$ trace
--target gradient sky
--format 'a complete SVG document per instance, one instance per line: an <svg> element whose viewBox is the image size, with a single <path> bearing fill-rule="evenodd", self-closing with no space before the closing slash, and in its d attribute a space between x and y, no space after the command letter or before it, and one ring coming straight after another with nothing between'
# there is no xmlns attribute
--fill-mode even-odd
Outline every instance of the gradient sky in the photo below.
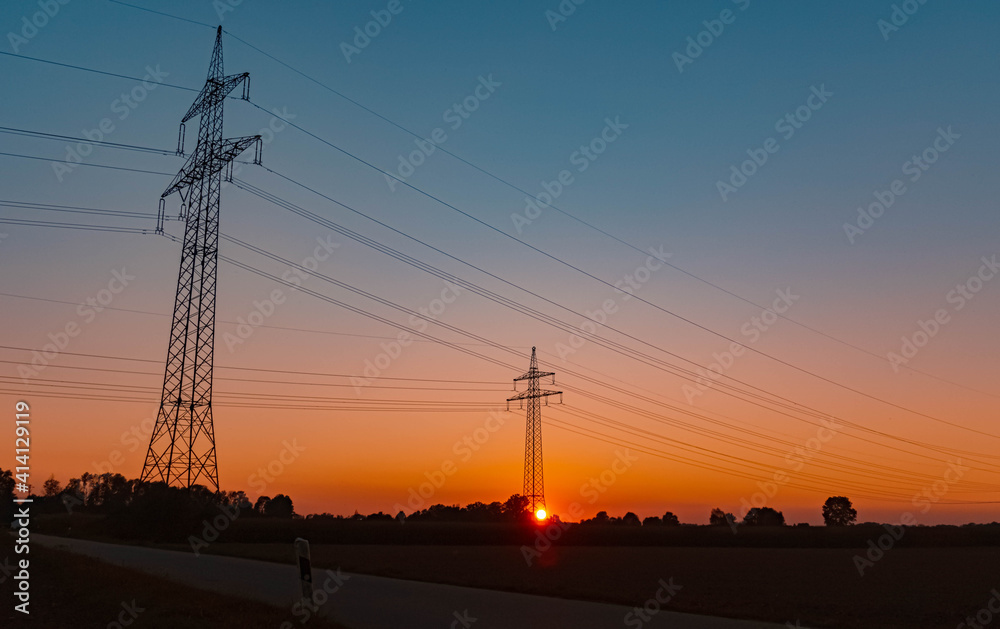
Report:
<svg viewBox="0 0 1000 629"><path fill-rule="evenodd" d="M403 2L403 10L348 64L342 49L386 2L284 2L281 11L248 1L221 16L223 28L372 110L424 136L444 127L448 150L536 195L614 118L629 127L559 195L557 206L640 248L663 247L674 265L759 304L771 304L780 288L799 296L787 315L824 335L781 319L754 341L740 330L762 311L670 268L655 270L637 294L677 315L811 373L751 353L739 357L726 375L876 432L842 428L802 470L791 470L785 456L817 436L817 426L710 391L688 404L679 378L588 342L564 362L555 353L567 334L466 292L446 308L441 321L519 350L520 358L486 346L469 348L517 367L507 369L433 343L413 343L384 372L385 377L488 382L472 392L351 389L346 379L217 370L215 419L221 484L255 494L254 473L280 457L285 440L306 447L263 491L293 495L298 513L390 511L448 460L458 467L428 502L501 501L521 489L524 417L515 410L466 462L453 447L500 409L535 344L543 370L571 369L678 408L674 411L566 376L555 381L614 399L609 405L566 393L567 409L545 408L546 493L550 511L565 514L578 501L585 515L676 512L685 522L704 522L712 506L735 512L777 471L790 476L768 501L791 521L820 522L819 507L829 494L853 497L861 520L897 521L908 510L924 523L996 520L997 490L997 277L957 311L948 294L998 252L997 105L997 3L927 3L885 40L877 22L891 19L892 3L850 1L820 5L789 2L585 3L553 30L544 12L559 3ZM70 304L1 296L4 346L39 348L71 321L82 325L67 352L137 358L147 363L64 355L26 384L16 374L31 353L0 349L5 405L27 398L35 410L32 465L36 486L51 473L64 482L121 454L113 471L138 477L147 443L121 437L156 414L180 245L154 236L0 225L0 292ZM621 294L407 189L390 190L383 176L291 127L265 146L264 165L527 289L581 312L617 300L609 325L705 367L730 346L729 341ZM137 77L158 66L171 84L201 88L215 35L209 28L108 2L69 2L25 43L6 40L5 51ZM121 120L112 107L137 82L1 56L7 90L0 104L0 126L77 136L111 117L115 126L107 141L172 149L193 93L159 86ZM219 321L215 365L359 376L396 329L286 288L287 299L266 322L259 328L232 352L221 339L236 326ZM228 185L222 201L222 231L298 263L312 254L318 237L342 243L318 271L412 309L427 308L445 287L439 280ZM295 116L294 122L367 161L390 170L416 147L411 136L226 35L225 71L251 73L251 99ZM4 199L152 213L169 177L80 166L58 181L49 162L0 156ZM412 176L411 183L511 235L526 196L437 150ZM363 234L577 326L580 319L424 248L258 168L244 166L238 177ZM639 253L550 209L525 228L520 239L613 284L645 263ZM428 413L247 407L239 392L296 396L383 400L443 400L476 406L467 412ZM218 319L245 318L278 284L225 264L220 268ZM941 308L950 316L926 347L898 374L885 357ZM87 162L174 173L181 158L97 148ZM843 228L898 178L908 190L852 245ZM583 487L609 469L623 448L570 430L634 442L637 460L592 502ZM780 149L724 202L716 184L773 136ZM153 221L0 208L0 217L153 228ZM88 389L45 388L41 379L126 385L137 402L65 399ZM226 135L258 134L274 120L248 104L230 100L226 110ZM673 57L727 8L736 19L680 73ZM110 306L87 322L74 305L97 295L122 268L135 277ZM63 159L67 143L0 133L4 152ZM502 84L455 130L443 113L472 93L483 76ZM960 136L915 183L902 169L938 138L939 128ZM407 317L313 277L306 287L407 325ZM775 123L807 102L814 86L833 95L787 140ZM209 24L221 23L212 2L183 1L143 5ZM920 494L941 480L960 449L965 471L924 514ZM22 0L3 3L2 31L19 33L38 5ZM222 253L280 275L288 268L223 242ZM678 366L691 365L605 328L599 334ZM601 426L569 413L583 409L619 424ZM428 331L451 342L478 342L431 326ZM383 381L376 384L454 387L446 382ZM281 379L295 384L235 382L221 377ZM131 375L73 369L69 366L131 370ZM895 407L833 385L831 381L891 402ZM937 453L889 435L943 448ZM737 458L720 464L706 450ZM275 407L305 404L275 398Z"/></svg>

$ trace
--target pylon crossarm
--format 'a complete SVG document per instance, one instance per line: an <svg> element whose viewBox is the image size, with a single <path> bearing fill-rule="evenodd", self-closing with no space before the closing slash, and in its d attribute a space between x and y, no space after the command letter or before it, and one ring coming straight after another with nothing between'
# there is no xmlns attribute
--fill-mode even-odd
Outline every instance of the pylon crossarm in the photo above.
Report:
<svg viewBox="0 0 1000 629"><path fill-rule="evenodd" d="M539 398L555 395L562 395L562 391L554 391L535 389L529 389L507 399L508 403L510 401Z"/></svg>
<svg viewBox="0 0 1000 629"><path fill-rule="evenodd" d="M514 379L514 383L515 382L537 378L549 377L550 376L554 378L555 374L551 372L529 371L521 376Z"/></svg>
<svg viewBox="0 0 1000 629"><path fill-rule="evenodd" d="M260 135L256 135L224 140L218 153L213 152L207 159L202 159L196 151L191 154L184 165L161 196L166 197L187 187L193 183L221 171L227 164L260 139Z"/></svg>
<svg viewBox="0 0 1000 629"><path fill-rule="evenodd" d="M220 81L208 79L188 111L182 119L183 123L203 113L209 108L214 106L223 99L238 85L249 77L249 72L225 77Z"/></svg>

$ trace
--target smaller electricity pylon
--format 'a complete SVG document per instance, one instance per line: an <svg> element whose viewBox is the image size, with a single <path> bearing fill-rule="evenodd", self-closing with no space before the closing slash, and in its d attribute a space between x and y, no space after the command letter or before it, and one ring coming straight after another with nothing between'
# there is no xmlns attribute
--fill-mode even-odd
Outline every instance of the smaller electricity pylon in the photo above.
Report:
<svg viewBox="0 0 1000 629"><path fill-rule="evenodd" d="M553 386L555 382L555 374L551 372L542 372L537 369L536 347L532 347L529 371L514 380L514 390L517 391L517 381L528 381L528 389L507 399L507 410L511 401L519 401L520 407L524 408L524 401L527 400L525 455L523 489L523 496L528 499L530 509L537 519L544 520L547 516L545 505L542 448L542 431L540 405L540 400L547 397L558 394L562 401L562 392L540 389L539 380L544 377L551 377Z"/></svg>

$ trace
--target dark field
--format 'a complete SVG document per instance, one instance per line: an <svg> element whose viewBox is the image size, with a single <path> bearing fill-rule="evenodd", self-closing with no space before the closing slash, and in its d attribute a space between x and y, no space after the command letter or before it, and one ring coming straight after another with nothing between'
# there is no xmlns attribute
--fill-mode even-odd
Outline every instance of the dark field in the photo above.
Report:
<svg viewBox="0 0 1000 629"><path fill-rule="evenodd" d="M211 593L74 554L45 548L35 543L30 552L31 592L30 619L12 610L13 578L6 578L0 585L4 607L0 612L0 627L19 628L72 629L130 626L153 629L273 629L294 618L290 610L280 609L252 601ZM8 536L4 533L0 542L0 563L6 556L14 563L13 547ZM315 617L308 626L317 629L336 629L340 626Z"/></svg>
<svg viewBox="0 0 1000 629"><path fill-rule="evenodd" d="M312 545L313 561L319 567L341 567L346 571L564 597L640 605L657 591L659 579L672 579L683 588L670 604L672 610L713 615L756 619L814 627L883 628L952 628L987 604L992 589L1000 585L1000 548L944 548L892 549L861 578L851 560L856 551L849 549L671 548L627 547L556 547L543 553L537 565L529 569L517 546L418 546ZM287 544L234 544L218 543L207 552L290 563Z"/></svg>
<svg viewBox="0 0 1000 629"><path fill-rule="evenodd" d="M539 531L539 527L509 524L437 522L407 522L404 526L394 522L304 519L238 518L221 532L220 541L251 543L290 543L300 536L314 543L348 544L495 545L534 545ZM669 546L791 548L867 548L867 543L887 533L879 524L864 524L846 527L739 527L737 534L727 526L584 526L569 523L555 542L560 545L614 546ZM1000 546L1000 523L983 525L911 527L893 544L895 548L936 547ZM46 534L136 541L140 538L101 515L78 513L42 515L36 520L34 530ZM169 537L151 538L144 534L141 539L158 542L185 541L194 529L196 536L202 527L185 527Z"/></svg>
<svg viewBox="0 0 1000 629"><path fill-rule="evenodd" d="M417 523L413 524L248 519L236 522L204 552L291 563L291 541L299 535L311 540L314 565L385 576L640 606L657 591L659 579L671 579L683 588L669 605L673 610L819 627L952 628L984 607L1000 583L1000 549L997 525L911 528L860 577L853 558L868 553L867 541L887 533L882 526L754 528L733 533L728 527L577 527L567 530L556 545L540 553L529 567L523 556L522 543L534 549L538 529L499 525ZM61 517L39 522L39 532L103 538L100 518L74 516L71 522ZM188 543L134 542L189 552Z"/></svg>

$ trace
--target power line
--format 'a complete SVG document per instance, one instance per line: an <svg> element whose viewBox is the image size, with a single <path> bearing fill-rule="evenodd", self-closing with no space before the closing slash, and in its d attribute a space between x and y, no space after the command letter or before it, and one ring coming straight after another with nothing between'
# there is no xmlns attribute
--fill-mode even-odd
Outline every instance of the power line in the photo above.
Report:
<svg viewBox="0 0 1000 629"><path fill-rule="evenodd" d="M755 431L750 431L722 422L716 422L714 422L723 425L729 428L748 433L764 438L769 438ZM675 407L670 407L675 411L694 416L707 421L714 421L701 414L692 413L683 408ZM693 430L702 434L704 433L704 429L698 429L689 424L673 422L667 422L674 425L682 427L688 430ZM58 303L63 303L72 304L72 302L61 302L57 300L44 300L47 301L55 301ZM329 386L336 386L347 387L352 385L326 385ZM285 381L279 383L286 384L296 384ZM782 442L791 447L791 442ZM130 311L126 309L120 309L130 312L142 312L140 311ZM263 382L259 380L248 380L255 382ZM229 380L245 380L243 379L234 379L230 378ZM159 314L157 313L142 313L145 314ZM15 362L13 361L0 361L1 362ZM657 421L662 419L656 416ZM397 388L395 387L384 387L387 388Z"/></svg>
<svg viewBox="0 0 1000 629"><path fill-rule="evenodd" d="M95 140L23 129L8 127L0 127L0 132L17 135L55 140L63 140L80 143L96 145L119 149L151 153L172 156L180 156L175 150L169 150L143 146L118 143L101 140Z"/></svg>
<svg viewBox="0 0 1000 629"><path fill-rule="evenodd" d="M149 81L148 79L100 70L89 68L82 66L58 62L25 55L12 53L0 50L0 54L12 57L81 71L139 82ZM156 85L176 89L194 92L198 92L199 89L162 82L156 82Z"/></svg>
<svg viewBox="0 0 1000 629"><path fill-rule="evenodd" d="M114 210L55 204L48 204L6 200L0 200L0 206L16 209L21 209L41 211L50 211L96 215L105 216L112 216L124 218L155 219L158 215L154 213L145 213L128 211Z"/></svg>
<svg viewBox="0 0 1000 629"><path fill-rule="evenodd" d="M520 193L527 195L540 204L552 209L577 222L645 256L649 252L551 203L545 203L538 197L508 180L462 157L443 146L437 145L437 149L462 163ZM224 32L232 38L355 106L418 140L425 140L422 135L377 112L354 99L307 74L225 29ZM804 329L884 362L884 356L834 336L795 319L788 315L774 312L776 316ZM661 260L663 264L706 285L756 308L768 309L754 301L667 261ZM968 390L994 397L999 396L957 383L915 368L903 365L908 371Z"/></svg>
<svg viewBox="0 0 1000 629"><path fill-rule="evenodd" d="M159 15L186 22L214 29L216 27L210 24L187 18L182 17L164 12L155 10L140 6L124 2L120 0L109 0L109 2Z"/></svg>
<svg viewBox="0 0 1000 629"><path fill-rule="evenodd" d="M442 146L436 146L440 151L481 173L520 193L527 195L536 201L593 230L645 256L647 251L551 203L544 204L538 197L508 180L480 166ZM225 28L224 33L248 47L333 94L416 139L423 140L423 136L352 98L245 40ZM883 356L822 331L799 321L785 314L775 313L777 317L788 321L795 325L884 362ZM756 308L766 309L766 307L667 261L662 261L664 265ZM963 385L915 368L903 365L905 370L958 387L992 397L1000 396ZM179 20L193 23L212 28L209 24L115 0L109 0L115 3Z"/></svg>
<svg viewBox="0 0 1000 629"><path fill-rule="evenodd" d="M251 399L258 398L289 401L312 402L318 401L329 402L349 402L361 405L383 404L388 405L410 404L417 405L438 405L442 407L479 405L490 408L495 407L494 403L485 401L481 402L467 401L398 399L353 398L322 396L294 395L256 391L249 392L239 391L216 391L220 395ZM59 389L82 389L96 391L117 391L125 389L129 392L141 392L158 393L159 387L113 383L104 383L84 381L32 378L28 387L45 387ZM0 376L0 384L16 384L18 379L10 376Z"/></svg>
<svg viewBox="0 0 1000 629"><path fill-rule="evenodd" d="M258 384L269 384L290 385L295 387L306 386L333 387L338 388L354 388L358 385L326 382L309 382L252 378L239 378L219 376L216 380L231 382L240 382ZM364 389L374 389L420 391L480 392L490 392L507 391L507 388L472 388L450 387L401 386L387 385L364 385ZM122 370L81 366L54 365L50 364L46 369L64 369L114 373L145 376L161 376L162 374L155 372L128 370ZM0 363L6 364L23 365L22 361L0 360ZM38 378L32 377L27 381L32 382ZM0 376L0 378L13 378L9 376ZM18 379L23 383L25 379Z"/></svg>
<svg viewBox="0 0 1000 629"><path fill-rule="evenodd" d="M220 402L217 406L224 407L302 411L377 412L381 413L398 412L411 414L420 413L430 413L437 414L449 412L466 414L478 412L482 412L482 408L469 407L457 408L417 407L394 407L388 408L340 406L294 405L278 404L269 404L257 402L240 403L236 402ZM122 396L105 396L77 394L45 393L46 397L57 399L65 399L91 401L138 403L148 405L153 398L133 398ZM25 391L17 389L0 389L0 394L23 395Z"/></svg>
<svg viewBox="0 0 1000 629"><path fill-rule="evenodd" d="M903 440L909 443L911 443L920 447L929 447L924 444L922 444L918 442L914 442L911 440ZM289 261L278 258L284 262L293 266L296 266ZM895 438L898 439L897 437L893 437L884 433L877 433L891 438ZM940 452L943 449L937 448L932 448L934 447L930 448ZM460 332L464 333L464 332L465 331L457 330ZM908 451L902 450L900 450L906 452L910 453ZM858 427L863 429L865 428L863 427ZM883 446L886 447L892 447L890 446ZM335 302L333 303L338 303L339 305L339 302ZM575 374L579 376L581 375L579 374ZM900 449L898 448L893 448L896 449ZM230 261L232 260L228 260L226 261ZM466 334L468 335L468 333L465 333ZM278 279L276 278L275 278L276 280ZM752 400L751 403L753 403ZM154 362L156 361L151 361ZM873 431L876 432L878 431ZM571 371L570 373L572 373ZM773 410L772 408L771 410ZM857 436L856 438L858 438ZM912 454L911 452L910 454Z"/></svg>
<svg viewBox="0 0 1000 629"><path fill-rule="evenodd" d="M722 466L705 464L697 460L665 452L640 443L614 437L567 423L558 419L549 419L548 423L562 430L609 444L624 447L657 457L678 462L711 472L720 473L744 479L765 482L773 482L774 468L767 469L764 475L730 469ZM782 486L818 493L828 493L841 490L842 481L838 480L836 486L826 485L819 487L804 485L792 480ZM858 496L868 499L889 502L912 503L912 495L907 496L890 494L875 496L866 494ZM992 501L949 503L947 504L992 504ZM560 407L554 407L559 411L566 411ZM883 497L887 495L896 497Z"/></svg>
<svg viewBox="0 0 1000 629"><path fill-rule="evenodd" d="M228 31L223 31L233 38L330 91L364 110L415 137L422 138L419 134L411 131L298 70ZM882 361L882 356L810 326L786 315L775 313L779 317L805 329ZM89 68L0 51L1 54L93 73L139 81L144 79ZM755 307L766 308L753 301L669 262L663 261L665 265ZM992 397L1000 397L935 375L907 365L902 365L902 369L954 386ZM551 208L645 255L646 251L613 235L554 205L548 204ZM537 198L515 185L466 160L442 147L438 147L443 152L516 190ZM109 0L122 5L209 27L210 25L181 17L114 0ZM283 118L276 116L288 124L338 150L339 148ZM421 193L426 194L413 186L382 170L371 166L380 172ZM164 83L158 83L165 86L190 91L198 91L198 89ZM747 349L781 362L780 360L744 345ZM268 113L273 113L254 103L250 103L259 109ZM524 244L521 240L515 238L501 231L506 236ZM788 363L782 363L797 369L801 369ZM848 390L864 395L853 389ZM713 334L718 333L705 329Z"/></svg>
<svg viewBox="0 0 1000 629"><path fill-rule="evenodd" d="M899 437L871 429L801 405L789 405L789 409L801 412L810 411L817 418L833 418L847 426L884 437L900 441L939 453L956 452L966 453L962 451L923 443L915 440ZM300 288L299 290L333 304L338 305L352 311L378 320L400 329L405 329L403 326L367 311L347 304L312 290ZM417 332L421 336L437 340L441 343L455 349L489 362L510 368L516 368L486 355L456 346L450 342L428 334L424 332ZM257 274L283 284L292 285L288 281L222 255L223 260ZM489 340L441 321L434 321L435 325L468 337L489 342ZM622 389L598 381L568 369L564 369L565 372L580 378L605 387L624 392ZM383 303L406 313L407 309L380 298L375 298L379 303ZM341 283L325 275L314 273L317 277L339 286ZM761 404L763 408L786 415L800 421L807 421L790 414L777 411ZM614 405L620 409L628 409L629 405L615 400ZM912 452L872 441L878 445L913 454ZM517 353L499 344L493 343L496 348L509 352ZM366 294L362 291L349 286L348 290L362 294ZM298 266L289 261L277 258L292 266ZM977 456L992 458L988 455L981 455L973 453ZM806 422L815 425L815 422ZM854 438L865 440L861 437Z"/></svg>
<svg viewBox="0 0 1000 629"><path fill-rule="evenodd" d="M261 328L296 332L381 340L397 340L396 336L390 336L355 333L337 332L337 331L266 324L259 324L254 329ZM76 306L81 305L77 302L22 295L4 292L0 292L0 296ZM102 310L116 311L160 317L170 317L167 313L130 309L103 305ZM234 325L241 325L246 323L229 319L217 319L218 322ZM433 343L424 339L414 339L414 342ZM465 345L484 345L479 343L463 343Z"/></svg>
<svg viewBox="0 0 1000 629"><path fill-rule="evenodd" d="M357 377L357 374L343 374L324 372L315 372L296 370L287 370L226 365L215 365L215 369L222 369L268 373L276 373L290 375L298 375L349 378ZM476 384L507 384L494 381L418 378L409 378L381 376L370 380L380 380L447 383ZM60 355L94 358L105 360L116 360L157 364L161 365L162 361L140 358L76 352L60 351ZM7 345L0 345L0 349L15 351L36 352L41 352L41 349Z"/></svg>
<svg viewBox="0 0 1000 629"><path fill-rule="evenodd" d="M159 171L154 171L117 166L112 165L98 164L90 162L75 162L73 166L80 166L100 168L159 175L166 176L173 176L173 174ZM0 152L0 155L17 158L44 161L52 163L59 163L59 160L35 156L14 153Z"/></svg>
<svg viewBox="0 0 1000 629"><path fill-rule="evenodd" d="M937 422L957 428L982 435L1000 439L1000 436L989 433L984 431L980 431L960 424L919 412L883 399L877 396L860 391L846 385L841 384L814 373L792 365L795 369L820 379L868 398L881 402L885 404L917 415L931 420ZM365 214L330 197L319 192L284 175L276 172L271 169L265 168L270 172L309 191L316 195L331 201L341 206L366 218L372 219ZM381 225L388 228L397 233L400 233L405 236L437 251L449 257L489 275L507 284L512 284L512 283L482 269L472 265L459 258L452 256L417 239L407 235L379 221L375 221ZM698 364L677 354L643 341L639 341L646 345L657 349L686 362L699 366ZM240 180L234 180L237 186L252 192L259 189ZM324 222L323 224L330 226L350 237L354 238L355 237L346 231L340 231L339 226L331 222ZM553 301L519 287L517 287L526 292L555 305L563 307ZM601 339L595 335L587 335L591 340L600 344L603 341L607 341L607 339ZM605 324L604 326L628 337L637 340L639 340L632 336ZM722 376L727 379L736 381L748 386L753 386L727 375ZM451 275L451 281L455 281L457 283L462 283L465 281ZM287 209L291 209L292 204L285 202L288 205L282 205ZM573 333L581 333L578 329L573 329ZM787 399L773 394L769 394L782 399ZM770 357L768 355L758 351L762 355ZM275 197L279 201L283 201L281 198ZM633 295L635 299L642 299L634 295ZM272 201L279 205L282 203ZM424 265L424 267L430 267L430 265ZM574 313L579 316L583 316L578 313ZM780 362L780 359L773 358ZM721 386L719 382L715 383ZM721 338L729 338L724 336ZM298 208L297 209L302 210L302 208ZM267 198L265 195L263 198ZM703 327L699 325L698 327Z"/></svg>
<svg viewBox="0 0 1000 629"><path fill-rule="evenodd" d="M731 339L700 325L684 319L687 322L713 334L734 342L752 351L795 369L821 379L836 386L841 387L863 396L870 397L891 405L894 405L855 389L851 388L798 367ZM392 178L422 194L457 211L461 211L428 194L395 176L372 165L343 150L318 136L289 121L277 116L287 124L342 152L351 157L360 161L388 177ZM0 51L1 54L58 66L115 77L139 81L144 80L136 77L103 71L76 65L68 64ZM789 317L775 313L776 315L804 328L837 342L882 360L881 356L809 326ZM717 285L675 265L663 262L668 266L721 291L756 307L763 307L748 299ZM1000 397L994 394L987 393L975 388L957 383L903 364L904 369L951 385L992 397ZM395 123L334 90L311 78L303 74L307 78L319 84L382 119L416 137L420 136ZM594 229L628 246L641 252L645 255L645 251L612 235L553 205L549 205L554 209L589 226ZM442 148L442 151L499 180L519 191L523 190L483 169ZM196 21L152 10L122 2L117 2L122 5L144 10L185 21L189 21L204 26L211 26ZM230 32L224 31L228 34L244 44L271 58L296 72L302 73L260 49L237 37ZM508 234L466 214L466 215L475 220L513 240L538 251L544 255L549 255ZM165 86L190 91L198 91L198 89L164 83L158 83ZM635 298L674 316L679 316L664 309L641 298ZM926 417L930 417L917 412L900 406L895 407ZM272 114L258 104L250 102L253 106L267 113ZM609 285L617 290L621 290L598 278L594 278L598 281ZM43 159L29 156L17 156L32 159Z"/></svg>
<svg viewBox="0 0 1000 629"><path fill-rule="evenodd" d="M151 230L136 228L69 223L0 218L0 223L24 226L71 229L77 230L116 233L151 234Z"/></svg>
<svg viewBox="0 0 1000 629"><path fill-rule="evenodd" d="M484 288L478 284L453 275L359 234L240 180L234 180L237 186L320 225L324 226L421 270L461 286L494 302L566 332L586 336L591 342L642 363L695 382L700 376L695 372L672 364L593 333L580 330L577 326L562 321ZM432 246L423 241L399 231L355 209L318 192L317 194L388 229L514 288L571 313L585 321L588 317L548 298L517 285L482 268ZM642 340L604 322L603 327L697 367L697 363L657 345ZM765 391L726 374L725 378L765 393ZM731 387L725 383L716 383L721 388ZM283 263L296 266L289 261L280 259ZM289 179L283 175L274 173L283 178Z"/></svg>
<svg viewBox="0 0 1000 629"><path fill-rule="evenodd" d="M293 126L294 126L294 125L293 124ZM405 182L404 181L404 183L405 183ZM905 410L905 409L904 408L904 410Z"/></svg>

